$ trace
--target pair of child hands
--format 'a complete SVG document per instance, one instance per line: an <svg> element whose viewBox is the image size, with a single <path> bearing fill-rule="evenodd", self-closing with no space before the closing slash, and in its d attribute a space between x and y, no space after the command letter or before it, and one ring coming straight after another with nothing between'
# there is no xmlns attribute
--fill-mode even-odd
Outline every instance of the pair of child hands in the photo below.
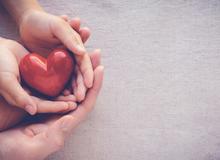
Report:
<svg viewBox="0 0 220 160"><path fill-rule="evenodd" d="M93 71L90 58L85 49L83 43L90 37L90 32L88 28L80 28L80 19L77 18L69 21L67 16L58 17L42 11L30 11L21 18L18 23L21 38L26 48L37 53L46 54L50 53L54 48L58 48L64 45L71 51L75 53L77 64L77 75L69 89L64 90L64 92L53 101L45 100L31 95L31 93L20 85L20 78L18 66L20 61L25 55L29 53L22 45L15 41L2 38L0 40L0 57L1 55L0 64L0 93L4 98L0 98L0 112L1 116L0 125L1 130L8 128L22 120L26 114L23 110L24 110L33 115L37 113L64 113L76 109L77 105L76 102L82 101L85 97L86 92L88 88L92 87L93 81ZM95 50L98 55L100 50ZM11 107L4 107L7 105Z"/></svg>

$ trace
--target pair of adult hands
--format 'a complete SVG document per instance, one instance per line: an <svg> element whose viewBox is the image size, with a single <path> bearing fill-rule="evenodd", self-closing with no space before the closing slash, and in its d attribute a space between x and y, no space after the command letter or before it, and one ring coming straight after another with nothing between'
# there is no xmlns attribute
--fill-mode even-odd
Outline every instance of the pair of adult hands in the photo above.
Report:
<svg viewBox="0 0 220 160"><path fill-rule="evenodd" d="M18 107L25 106L27 111L32 114L39 112L49 112L52 110L55 112L63 112L78 108L73 112L63 116L51 117L40 123L23 125L0 133L0 140L1 144L0 148L2 159L8 160L17 157L24 160L27 159L43 159L60 148L64 144L64 139L68 136L72 129L76 127L78 123L82 121L86 115L90 112L95 102L102 83L103 73L103 68L100 64L100 51L96 50L89 55L84 53L85 51L82 42L85 42L89 38L90 32L88 28L80 28L80 20L76 19L69 21L66 16L58 17L42 12L32 12L25 17L20 23L20 29L21 37L28 49L41 53L49 53L52 49L64 44L69 49L75 53L79 70L82 75L85 85L84 87L79 79L77 83L78 90L84 88L81 97L85 96L85 86L89 88L84 101L77 107L74 102L72 102L74 98L68 91L62 96L58 97L57 101L48 101L31 96L21 87L19 82L20 78L19 75L18 64L22 57L28 53L28 51L18 43L10 40L1 39L0 41L4 41L0 47L3 59L0 68L0 80L1 88L0 92L9 103ZM35 110L33 110L33 106L35 106Z"/></svg>

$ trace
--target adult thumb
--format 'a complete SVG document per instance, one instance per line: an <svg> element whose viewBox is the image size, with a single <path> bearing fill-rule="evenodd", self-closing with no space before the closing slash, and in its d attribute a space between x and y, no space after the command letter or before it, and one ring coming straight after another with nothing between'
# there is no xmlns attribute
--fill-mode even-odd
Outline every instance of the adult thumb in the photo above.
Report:
<svg viewBox="0 0 220 160"><path fill-rule="evenodd" d="M44 149L44 153L45 151L46 155L50 155L50 154L55 152L59 150L64 147L65 140L70 134L73 128L72 123L73 119L74 120L72 116L66 115L58 119L54 119L53 121L48 124L49 125L47 129L41 130L41 133L36 136L35 140L38 141L38 147L42 149L43 147ZM39 132L39 131L40 130L36 131Z"/></svg>

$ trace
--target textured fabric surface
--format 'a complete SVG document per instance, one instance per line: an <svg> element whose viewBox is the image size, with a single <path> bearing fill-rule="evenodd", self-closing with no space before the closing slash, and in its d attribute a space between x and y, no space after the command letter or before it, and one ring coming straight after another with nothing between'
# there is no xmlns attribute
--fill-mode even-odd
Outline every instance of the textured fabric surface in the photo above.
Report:
<svg viewBox="0 0 220 160"><path fill-rule="evenodd" d="M105 81L95 109L89 116L87 120L78 127L67 142L63 150L49 157L48 160L149 160L220 160L220 0L138 0L134 1L124 0L83 0L79 1L73 0L40 0L41 3L47 11L56 14L66 14L70 16L79 16L92 30L92 38L87 44L88 50L99 46L103 50L103 63L105 67ZM10 38L17 38L17 33L14 23L7 19L2 11L0 18L0 34Z"/></svg>

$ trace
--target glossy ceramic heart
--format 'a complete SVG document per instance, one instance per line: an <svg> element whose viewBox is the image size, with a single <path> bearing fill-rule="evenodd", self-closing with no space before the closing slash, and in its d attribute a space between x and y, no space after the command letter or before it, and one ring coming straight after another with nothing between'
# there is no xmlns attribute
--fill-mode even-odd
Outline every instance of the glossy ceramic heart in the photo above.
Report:
<svg viewBox="0 0 220 160"><path fill-rule="evenodd" d="M49 54L51 55L46 58L45 58L37 54L33 53L26 55L21 61L19 67L22 78L30 87L45 95L52 97L57 96L64 88L74 70L74 61L73 59L66 50L58 49Z"/></svg>

